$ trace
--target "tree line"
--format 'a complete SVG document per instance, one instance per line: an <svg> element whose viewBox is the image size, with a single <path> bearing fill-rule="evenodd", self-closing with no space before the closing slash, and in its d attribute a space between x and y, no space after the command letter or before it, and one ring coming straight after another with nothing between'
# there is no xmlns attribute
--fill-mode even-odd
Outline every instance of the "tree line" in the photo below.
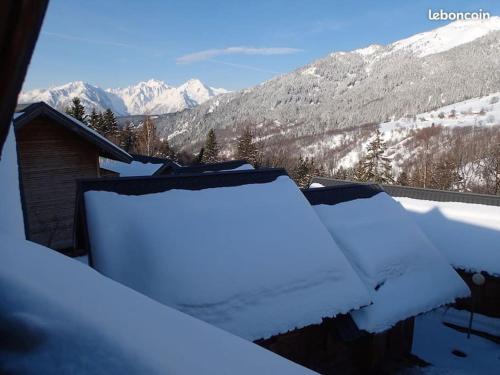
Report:
<svg viewBox="0 0 500 375"><path fill-rule="evenodd" d="M443 190L468 191L500 195L500 134L494 130L474 130L471 137L466 128L453 131L444 138L442 129L434 126L418 130L414 135L412 149L415 155L400 165L393 165L395 161L387 153L388 149L378 128L374 130L365 151L360 155L359 160L353 167L333 166L327 167L317 161L314 157L291 153L288 145L275 142L270 148L249 124L245 125L232 146L233 152L223 151L229 146L221 147L214 129L209 130L203 144L197 153L180 152L171 147L166 137L160 137L155 122L147 116L142 123L136 126L129 123L120 128L112 111L97 112L93 109L89 116L78 98L74 98L71 106L67 109L67 113L84 123L128 152L151 156L168 158L186 165L201 163L212 163L232 159L243 159L257 168L262 167L285 168L298 185L304 188L309 186L314 176L333 177L337 179L438 189ZM436 152L440 142L451 143L446 152Z"/></svg>

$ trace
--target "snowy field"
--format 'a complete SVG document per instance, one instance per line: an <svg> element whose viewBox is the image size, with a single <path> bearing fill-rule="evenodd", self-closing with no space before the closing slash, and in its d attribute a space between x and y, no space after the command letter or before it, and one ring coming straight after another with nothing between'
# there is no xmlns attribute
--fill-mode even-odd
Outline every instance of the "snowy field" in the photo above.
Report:
<svg viewBox="0 0 500 375"><path fill-rule="evenodd" d="M395 136L390 133L398 130L407 129L414 130L429 127L433 125L446 127L467 126L488 126L500 124L500 91L486 96L472 99L444 106L435 110L428 112L419 114L413 117L396 119L385 123L380 124L380 131L390 138Z"/></svg>

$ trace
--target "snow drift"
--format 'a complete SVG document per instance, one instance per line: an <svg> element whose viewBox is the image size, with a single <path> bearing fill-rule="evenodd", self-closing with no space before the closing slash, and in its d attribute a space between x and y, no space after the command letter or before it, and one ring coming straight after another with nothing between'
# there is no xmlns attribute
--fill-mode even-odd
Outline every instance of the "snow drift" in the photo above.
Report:
<svg viewBox="0 0 500 375"><path fill-rule="evenodd" d="M0 234L1 249L0 254L0 306L0 373L19 374L107 374L174 374L178 375L207 374L313 374L313 372L297 365L262 348L158 303L103 276L87 266L34 243Z"/></svg>
<svg viewBox="0 0 500 375"><path fill-rule="evenodd" d="M321 322L322 318L344 313L370 303L368 292L311 207L293 182L285 175L271 182L197 190L171 190L160 193L137 196L129 196L100 191L85 192L86 214L94 267L105 275L137 290L161 302L249 340L265 338L294 329Z"/></svg>
<svg viewBox="0 0 500 375"><path fill-rule="evenodd" d="M314 206L319 216L367 286L371 293L373 304L351 314L359 328L372 332L382 332L400 321L454 301L457 298L469 295L468 287L412 220L401 206L385 193L379 193L370 198L354 200L333 205L319 204Z"/></svg>

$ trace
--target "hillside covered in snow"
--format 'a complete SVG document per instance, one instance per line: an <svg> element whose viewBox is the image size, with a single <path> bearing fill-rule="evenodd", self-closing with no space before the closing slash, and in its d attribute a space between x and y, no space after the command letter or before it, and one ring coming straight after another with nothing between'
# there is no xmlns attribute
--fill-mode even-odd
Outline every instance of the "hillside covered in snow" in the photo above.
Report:
<svg viewBox="0 0 500 375"><path fill-rule="evenodd" d="M209 129L215 129L222 144L231 145L245 126L250 126L264 142L265 149L283 148L287 154L313 156L320 162L334 165L336 161L355 149L358 145L342 138L363 139L370 136L377 124L430 112L449 105L487 96L500 90L500 16L481 21L460 21L386 45L374 45L349 52L336 52L285 75L280 76L254 87L211 99L197 107L171 115L161 116L156 120L159 127L174 145L197 152Z"/></svg>
<svg viewBox="0 0 500 375"><path fill-rule="evenodd" d="M65 109L74 97L79 97L89 113L93 107L100 112L108 108L118 115L132 115L143 114L152 115L176 112L188 108L192 108L220 94L228 92L226 90L209 87L197 79L192 79L177 87L171 86L162 81L152 79L124 88L114 88L105 90L101 88L82 81L71 82L67 84L46 89L39 89L20 93L18 103L26 103L42 101L58 109Z"/></svg>

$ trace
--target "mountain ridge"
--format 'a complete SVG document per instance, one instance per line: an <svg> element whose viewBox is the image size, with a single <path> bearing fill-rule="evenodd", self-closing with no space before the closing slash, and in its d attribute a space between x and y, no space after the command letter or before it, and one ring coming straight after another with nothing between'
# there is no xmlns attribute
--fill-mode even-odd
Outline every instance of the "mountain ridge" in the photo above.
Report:
<svg viewBox="0 0 500 375"><path fill-rule="evenodd" d="M213 88L206 85L198 79L191 79L177 87L169 85L163 81L152 79L123 88L110 88L106 89L81 81L74 81L66 84L45 89L38 89L22 92L19 96L19 103L42 101L58 109L64 109L69 106L73 97L79 97L88 112L93 108L99 111L109 108L119 116L143 114L154 115L176 112L188 108L192 108L213 97L227 92L226 90Z"/></svg>
<svg viewBox="0 0 500 375"><path fill-rule="evenodd" d="M212 99L195 108L167 116L160 116L155 120L160 130L174 145L194 151L201 145L209 129L215 129L222 144L227 145L240 133L243 127L250 126L257 132L260 139L266 139L268 148L285 140L290 145L288 151L298 153L333 132L386 122L393 118L419 114L450 103L460 102L475 97L481 97L500 90L500 17L493 17L487 21L459 21L385 45L373 45L348 52L335 52L288 73L274 78L259 85Z"/></svg>

